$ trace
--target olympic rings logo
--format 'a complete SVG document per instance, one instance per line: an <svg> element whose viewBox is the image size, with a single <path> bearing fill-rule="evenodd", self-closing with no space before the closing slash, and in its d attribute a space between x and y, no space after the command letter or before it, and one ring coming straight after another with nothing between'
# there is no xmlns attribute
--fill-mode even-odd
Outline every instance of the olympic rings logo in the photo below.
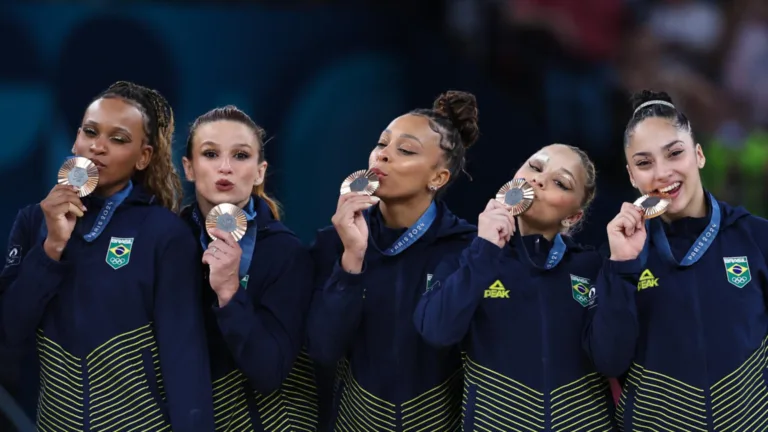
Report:
<svg viewBox="0 0 768 432"><path fill-rule="evenodd" d="M748 278L746 277L741 276L737 277L733 277L731 280L735 283L738 284L742 284L747 282L748 280Z"/></svg>
<svg viewBox="0 0 768 432"><path fill-rule="evenodd" d="M126 263L126 259L117 257L113 257L109 258L109 260L110 263L116 265L121 265L125 263Z"/></svg>

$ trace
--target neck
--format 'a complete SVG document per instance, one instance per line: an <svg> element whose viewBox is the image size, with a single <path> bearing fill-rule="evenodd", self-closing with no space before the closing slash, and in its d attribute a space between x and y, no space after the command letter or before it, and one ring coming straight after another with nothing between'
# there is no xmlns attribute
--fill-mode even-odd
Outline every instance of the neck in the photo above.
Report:
<svg viewBox="0 0 768 432"><path fill-rule="evenodd" d="M523 217L517 217L517 227L519 230L521 236L534 235L540 235L544 237L549 241L553 241L554 237L559 233L559 227L545 228L547 227L538 227L528 221Z"/></svg>
<svg viewBox="0 0 768 432"><path fill-rule="evenodd" d="M102 188L97 187L94 191L94 196L101 198L109 198L126 188L130 180L123 182L114 185L102 187Z"/></svg>
<svg viewBox="0 0 768 432"><path fill-rule="evenodd" d="M379 207L386 227L395 229L412 227L416 222L426 211L434 198L430 195L426 195L403 201L380 200Z"/></svg>
<svg viewBox="0 0 768 432"><path fill-rule="evenodd" d="M216 205L208 200L198 193L196 193L197 204L203 216L205 218ZM232 203L242 209L247 205L251 197L249 196L242 201L237 203Z"/></svg>
<svg viewBox="0 0 768 432"><path fill-rule="evenodd" d="M708 209L704 189L699 187L699 190L686 208L680 212L674 214L666 213L660 217L663 221L669 223L673 221L688 217L695 218L701 218L707 216Z"/></svg>

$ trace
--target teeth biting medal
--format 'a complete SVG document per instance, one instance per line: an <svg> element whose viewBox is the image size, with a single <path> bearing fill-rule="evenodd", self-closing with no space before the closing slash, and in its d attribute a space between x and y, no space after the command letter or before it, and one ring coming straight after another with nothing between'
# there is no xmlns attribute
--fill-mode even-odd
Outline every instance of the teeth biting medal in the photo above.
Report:
<svg viewBox="0 0 768 432"><path fill-rule="evenodd" d="M642 196L633 203L634 205L643 209L643 215L644 219L650 219L661 215L665 213L671 201L667 194L653 192Z"/></svg>
<svg viewBox="0 0 768 432"><path fill-rule="evenodd" d="M495 199L509 209L510 212L515 216L522 214L530 208L535 197L535 192L532 186L523 179L519 178L508 182L501 187L497 193Z"/></svg>
<svg viewBox="0 0 768 432"><path fill-rule="evenodd" d="M379 180L378 176L370 170L359 170L349 175L342 183L340 189L340 196L351 192L362 192L363 194L371 196L379 188Z"/></svg>

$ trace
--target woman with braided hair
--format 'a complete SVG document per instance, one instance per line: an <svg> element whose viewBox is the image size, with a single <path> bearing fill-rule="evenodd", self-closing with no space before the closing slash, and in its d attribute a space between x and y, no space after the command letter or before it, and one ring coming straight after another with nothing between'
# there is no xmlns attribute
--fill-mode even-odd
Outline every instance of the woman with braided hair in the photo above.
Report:
<svg viewBox="0 0 768 432"><path fill-rule="evenodd" d="M350 192L340 197L332 226L321 230L312 249L316 272L316 287L308 319L308 354L317 361L330 366L338 364L334 397L325 397L321 382L321 404L332 404L330 418L335 430L373 431L393 431L408 428L429 431L452 431L460 429L462 369L458 348L434 349L420 338L412 319L419 298L431 285L432 274L440 261L461 253L476 235L476 228L453 214L438 197L463 170L466 149L475 143L479 135L476 100L472 94L450 90L438 98L431 109L419 109L396 118L384 129L370 155L369 166L379 177L380 185L374 197Z"/></svg>
<svg viewBox="0 0 768 432"><path fill-rule="evenodd" d="M202 313L200 309L201 284L195 237L183 221L175 215L181 195L180 180L171 160L171 143L174 126L172 109L158 92L127 82L117 82L100 94L87 108L72 149L73 155L90 159L100 171L97 190L81 200L73 186L57 184L42 202L20 210L11 232L9 244L16 249L15 259L8 261L0 276L0 302L4 335L10 344L22 344L36 336L40 366L37 426L40 431L209 431L213 430L212 403L207 352Z"/></svg>

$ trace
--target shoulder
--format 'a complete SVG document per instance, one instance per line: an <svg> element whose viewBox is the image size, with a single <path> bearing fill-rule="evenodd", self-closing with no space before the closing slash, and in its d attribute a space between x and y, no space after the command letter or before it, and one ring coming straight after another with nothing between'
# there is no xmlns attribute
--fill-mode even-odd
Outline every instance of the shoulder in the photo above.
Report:
<svg viewBox="0 0 768 432"><path fill-rule="evenodd" d="M265 234L259 234L259 242L265 243L269 242L275 246L269 250L273 251L279 251L283 253L292 253L303 252L308 249L296 234L280 221L272 221L265 230Z"/></svg>

